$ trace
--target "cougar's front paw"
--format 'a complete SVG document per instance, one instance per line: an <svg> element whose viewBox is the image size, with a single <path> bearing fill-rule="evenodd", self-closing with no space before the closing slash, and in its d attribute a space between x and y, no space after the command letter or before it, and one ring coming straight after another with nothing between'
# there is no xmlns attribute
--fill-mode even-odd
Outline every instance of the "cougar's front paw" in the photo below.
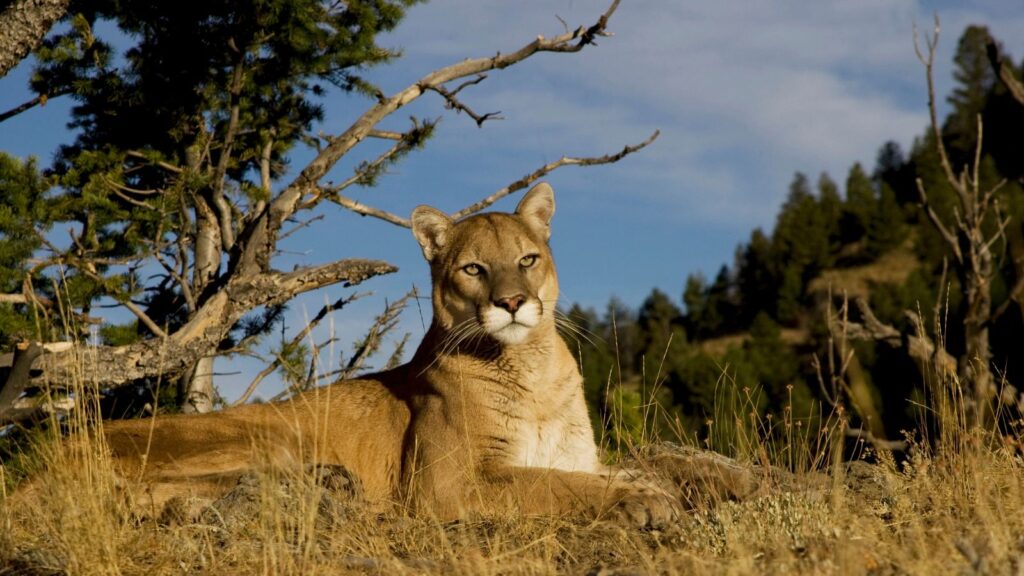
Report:
<svg viewBox="0 0 1024 576"><path fill-rule="evenodd" d="M618 522L633 528L644 529L662 529L678 520L681 513L681 508L678 500L667 492L655 486L637 483L623 488L617 501L610 510L612 518Z"/></svg>

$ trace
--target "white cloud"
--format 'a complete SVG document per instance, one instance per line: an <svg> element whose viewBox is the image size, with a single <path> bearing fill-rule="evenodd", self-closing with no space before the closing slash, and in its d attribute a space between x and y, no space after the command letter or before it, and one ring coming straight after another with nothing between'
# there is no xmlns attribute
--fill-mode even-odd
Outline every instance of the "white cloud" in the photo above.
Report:
<svg viewBox="0 0 1024 576"><path fill-rule="evenodd" d="M930 7L903 0L754 2L736 0L713 2L624 3L610 22L615 35L575 56L546 55L513 69L499 72L465 95L480 110L502 110L511 120L480 137L457 138L464 152L496 136L502 148L553 157L564 153L595 153L636 141L657 126L665 130L659 142L639 157L614 169L644 181L650 194L661 195L688 218L698 217L742 227L770 223L793 172L827 170L839 181L855 160L871 165L879 145L892 138L906 146L925 127L923 72L912 51L911 24L916 20L930 25ZM539 32L549 36L562 30L555 13L572 25L589 23L606 7L605 1L516 2L440 1L416 8L395 40L406 47L415 65L440 64L467 56L516 48ZM978 8L942 7L945 33L939 58L940 93L949 89L949 61L959 33L969 22L986 22L1003 41L1019 41L1015 32L1024 21L1024 8L989 3ZM1007 45L1018 56L1021 46Z"/></svg>

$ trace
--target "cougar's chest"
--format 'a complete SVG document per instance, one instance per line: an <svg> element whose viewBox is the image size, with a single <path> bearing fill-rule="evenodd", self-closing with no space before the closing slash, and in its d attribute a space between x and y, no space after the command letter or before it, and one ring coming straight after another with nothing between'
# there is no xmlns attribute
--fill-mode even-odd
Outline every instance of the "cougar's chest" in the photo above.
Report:
<svg viewBox="0 0 1024 576"><path fill-rule="evenodd" d="M562 382L562 386L549 384L533 397L523 399L518 411L520 418L508 422L512 460L511 464L521 466L551 468L572 471L591 471L598 466L596 448L585 405L575 382Z"/></svg>
<svg viewBox="0 0 1024 576"><path fill-rule="evenodd" d="M513 443L512 464L520 466L550 468L571 471L593 471L597 466L596 452L592 437L587 437L590 432L588 425L584 431L578 425L559 419L540 422L521 422Z"/></svg>

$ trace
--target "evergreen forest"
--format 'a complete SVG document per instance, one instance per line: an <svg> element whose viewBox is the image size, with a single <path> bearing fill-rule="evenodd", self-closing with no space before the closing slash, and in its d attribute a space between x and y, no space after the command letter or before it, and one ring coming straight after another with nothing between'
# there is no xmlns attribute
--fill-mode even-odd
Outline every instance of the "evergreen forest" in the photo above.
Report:
<svg viewBox="0 0 1024 576"><path fill-rule="evenodd" d="M944 176L933 130L923 131L908 151L893 141L881 143L874 166L852 165L845 175L795 173L772 230L753 229L748 241L736 247L734 263L722 266L712 279L698 273L687 275L676 295L654 289L637 308L613 298L602 311L575 305L566 313L584 336L574 338L591 403L606 419L614 441L656 429L677 428L704 439L721 417L803 423L810 431L843 408L853 430L873 439L902 439L930 426L921 408L936 377L928 363L907 353L907 334L921 333L938 341L951 357L969 363L963 327L967 314L963 274L957 274L954 257L927 213L932 209L941 223L961 217L955 191ZM1003 425L1013 421L1021 400L1012 385L1024 381L1024 204L1023 105L1017 101L992 64L999 45L984 26L970 26L960 36L955 57L955 87L946 99L950 112L940 122L941 138L955 173L977 166L979 188L991 190L998 210L984 218L980 229L991 241L994 263L987 314L994 386L1013 391L1000 406ZM842 324L864 316L863 311L904 335L888 342L842 335ZM1020 79L1022 71L1003 58L1001 72ZM651 395L668 417L652 418ZM923 204L918 181L928 194Z"/></svg>

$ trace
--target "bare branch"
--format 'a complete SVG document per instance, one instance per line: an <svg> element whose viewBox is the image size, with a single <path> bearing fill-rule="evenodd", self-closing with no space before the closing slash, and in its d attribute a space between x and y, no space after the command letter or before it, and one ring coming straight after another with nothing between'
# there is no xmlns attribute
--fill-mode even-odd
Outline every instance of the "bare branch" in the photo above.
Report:
<svg viewBox="0 0 1024 576"><path fill-rule="evenodd" d="M386 166L392 163L418 146L430 135L439 120L429 121L422 121L412 118L412 128L404 133L398 133L394 145L371 161L360 163L354 170L354 174L340 184L323 188L301 204L301 209L307 209L312 207L324 198L330 199L344 206L339 200L340 192L353 185L372 185L377 177L383 172Z"/></svg>
<svg viewBox="0 0 1024 576"><path fill-rule="evenodd" d="M274 141L273 137L266 137L260 156L260 179L261 187L268 198L272 193L272 186L271 163Z"/></svg>
<svg viewBox="0 0 1024 576"><path fill-rule="evenodd" d="M430 89L441 86L458 79L479 75L485 72L514 65L539 52L577 52L593 42L596 37L606 35L607 22L618 6L620 0L615 0L594 25L547 39L541 36L513 52L484 58L468 59L433 71L394 95L382 99L363 114L343 133L331 141L302 171L273 202L270 226L275 231L300 205L300 200L305 194L317 191L318 183L339 160L374 131L379 122L399 109L417 99ZM384 218L396 224L406 226L405 222Z"/></svg>
<svg viewBox="0 0 1024 576"><path fill-rule="evenodd" d="M904 440L890 440L879 438L869 430L858 428L846 428L845 433L847 437L865 441L877 449L896 452L905 452L908 448L908 443Z"/></svg>
<svg viewBox="0 0 1024 576"><path fill-rule="evenodd" d="M407 219L387 211L366 205L345 196L338 194L331 195L325 194L332 201L344 208L363 216L370 216L402 227L411 228L411 222Z"/></svg>
<svg viewBox="0 0 1024 576"><path fill-rule="evenodd" d="M147 327L153 335L160 339L165 339L168 335L149 315L135 304L129 297L116 294L110 294L110 296L132 313L141 323ZM93 267L80 265L75 264L75 268L88 277L102 285L105 279L94 271Z"/></svg>
<svg viewBox="0 0 1024 576"><path fill-rule="evenodd" d="M1011 304L1016 303L1020 304L1020 298L1024 291L1024 273L1018 276L1007 297L994 311L990 320L989 325L993 324L998 321L1009 308ZM1018 265L1018 270L1022 267Z"/></svg>
<svg viewBox="0 0 1024 576"><path fill-rule="evenodd" d="M487 77L481 74L477 79L464 83L453 91L448 91L444 86L430 86L425 88L434 91L441 95L446 101L446 108L454 110L458 113L464 113L474 120L478 127L482 127L485 122L489 120L499 120L503 119L500 111L494 112L489 112L481 115L477 113L458 99L455 95L466 86L478 83Z"/></svg>
<svg viewBox="0 0 1024 576"><path fill-rule="evenodd" d="M158 338L167 338L167 333L161 328L140 308L129 299L125 298L119 302L133 314Z"/></svg>
<svg viewBox="0 0 1024 576"><path fill-rule="evenodd" d="M235 139L238 134L238 128L240 112L240 99L244 74L244 53L239 52L232 72L232 81L229 90L229 101L230 115L221 146L220 155L213 176L213 185L215 192L222 192L224 183L224 177L227 172Z"/></svg>
<svg viewBox="0 0 1024 576"><path fill-rule="evenodd" d="M368 132L367 136L372 138L392 140L399 140L403 139L405 135L400 132L380 130L372 130Z"/></svg>
<svg viewBox="0 0 1024 576"><path fill-rule="evenodd" d="M937 12L934 16L934 30L931 36L925 34L925 39L927 46L927 55L923 54L919 44L916 24L914 28L914 42L915 50L919 59L925 67L928 93L928 103L930 123L933 136L936 142L936 148L939 155L940 163L947 180L960 197L962 203L966 202L967 192L953 170L943 143L940 124L938 119L934 78L934 63L940 32L940 21Z"/></svg>
<svg viewBox="0 0 1024 576"><path fill-rule="evenodd" d="M617 153L598 157L563 157L547 164L485 198L453 214L452 218L459 219L483 210L503 198L530 185L547 174L563 166L573 165L578 166L587 166L614 163L626 156L642 149L649 145L660 135L660 131L656 131L640 144L626 146ZM366 205L339 194L333 194L331 190L324 190L319 193L341 206L360 215L374 217L405 228L412 227L409 220L390 212Z"/></svg>
<svg viewBox="0 0 1024 576"><path fill-rule="evenodd" d="M160 161L152 162L148 156L139 151L127 151L125 154L126 156L144 160L150 163L175 174L181 174L185 171L179 167L178 167L164 161Z"/></svg>
<svg viewBox="0 0 1024 576"><path fill-rule="evenodd" d="M72 93L70 89L63 89L50 94L38 95L22 104L8 110L0 114L0 123L5 121L34 107L38 105L45 105L48 101L61 96Z"/></svg>
<svg viewBox="0 0 1024 576"><path fill-rule="evenodd" d="M983 249L986 251L991 251L997 242L1001 240L1006 240L1005 231L1011 220L1011 216L1001 217L1001 211L998 210L996 215L998 219L997 228L990 238L983 245Z"/></svg>
<svg viewBox="0 0 1024 576"><path fill-rule="evenodd" d="M329 313L342 310L345 306L367 294L362 293L340 298L333 303L322 307L318 312L294 338L285 346L296 346L309 335L312 331ZM265 378L279 368L283 363L282 355L278 354L272 362L262 370L250 383L244 392L231 406L237 406L247 402L258 386Z"/></svg>
<svg viewBox="0 0 1024 576"><path fill-rule="evenodd" d="M487 78L487 74L481 74L474 78L466 81L457 86L455 89L449 92L450 96L455 96L464 89L471 86L476 85L480 83Z"/></svg>
<svg viewBox="0 0 1024 576"><path fill-rule="evenodd" d="M899 345L902 337L900 332L896 329L879 321L870 308L866 300L858 297L855 302L862 318L862 323L851 322L844 317L843 323L847 323L844 327L850 339L857 340L871 340L882 341L893 346Z"/></svg>
<svg viewBox="0 0 1024 576"><path fill-rule="evenodd" d="M284 303L296 295L326 286L337 284L348 287L358 284L371 277L397 271L396 267L381 261L354 259L348 259L317 266L302 267L288 273L272 273L254 281L253 286L267 285L268 289L273 290L276 294L261 298L263 305L274 305Z"/></svg>
<svg viewBox="0 0 1024 576"><path fill-rule="evenodd" d="M135 206L149 210L158 211L156 207L152 206L145 202L134 199L127 195L123 190L128 188L120 185L119 185L106 178L106 182L108 186L114 193L117 196L126 202Z"/></svg>
<svg viewBox="0 0 1024 576"><path fill-rule="evenodd" d="M25 304L29 302L29 299L23 294L0 294L0 304Z"/></svg>
<svg viewBox="0 0 1024 576"><path fill-rule="evenodd" d="M166 258L161 254L160 250L154 250L153 253L156 259L164 269L175 281L179 286L181 290L187 306L190 311L196 310L196 302L189 283L186 278L175 269L171 263L167 262Z"/></svg>
<svg viewBox="0 0 1024 576"><path fill-rule="evenodd" d="M580 38L579 49L586 45L594 43L594 38L599 37L607 37L613 35L606 31L607 21L619 6L620 0L614 0L613 2L597 22L585 31Z"/></svg>
<svg viewBox="0 0 1024 576"><path fill-rule="evenodd" d="M613 163L628 155L638 151L649 145L661 134L657 129L650 137L638 144L625 147L617 153L598 157L577 158L564 156L558 160L547 164L507 186L497 191L486 198L462 209L452 215L454 219L459 219L482 210L514 192L525 188L552 171L563 166L569 165L586 166Z"/></svg>
<svg viewBox="0 0 1024 576"><path fill-rule="evenodd" d="M299 222L290 230L283 232L279 238L279 240L283 240L314 223L325 219L325 214L320 214L303 221Z"/></svg>
<svg viewBox="0 0 1024 576"><path fill-rule="evenodd" d="M930 203L922 181L919 177L915 179L921 205L924 209L929 220L949 246L958 262L963 263L963 256L956 236L947 228Z"/></svg>
<svg viewBox="0 0 1024 576"><path fill-rule="evenodd" d="M944 375L957 373L957 361L940 347L936 347L921 327L920 315L908 310L906 314L912 318L912 324L915 328L912 333L904 334L892 326L880 322L874 314L866 300L858 297L855 302L863 320L859 323L843 319L844 328L850 339L881 342L893 348L904 348L909 356L923 364L932 364Z"/></svg>
<svg viewBox="0 0 1024 576"><path fill-rule="evenodd" d="M383 312L377 316L373 325L368 331L363 341L357 349L348 363L341 371L341 379L348 379L353 377L362 370L367 359L377 351L384 336L396 326L398 317L416 293L414 289L395 302L387 303Z"/></svg>

